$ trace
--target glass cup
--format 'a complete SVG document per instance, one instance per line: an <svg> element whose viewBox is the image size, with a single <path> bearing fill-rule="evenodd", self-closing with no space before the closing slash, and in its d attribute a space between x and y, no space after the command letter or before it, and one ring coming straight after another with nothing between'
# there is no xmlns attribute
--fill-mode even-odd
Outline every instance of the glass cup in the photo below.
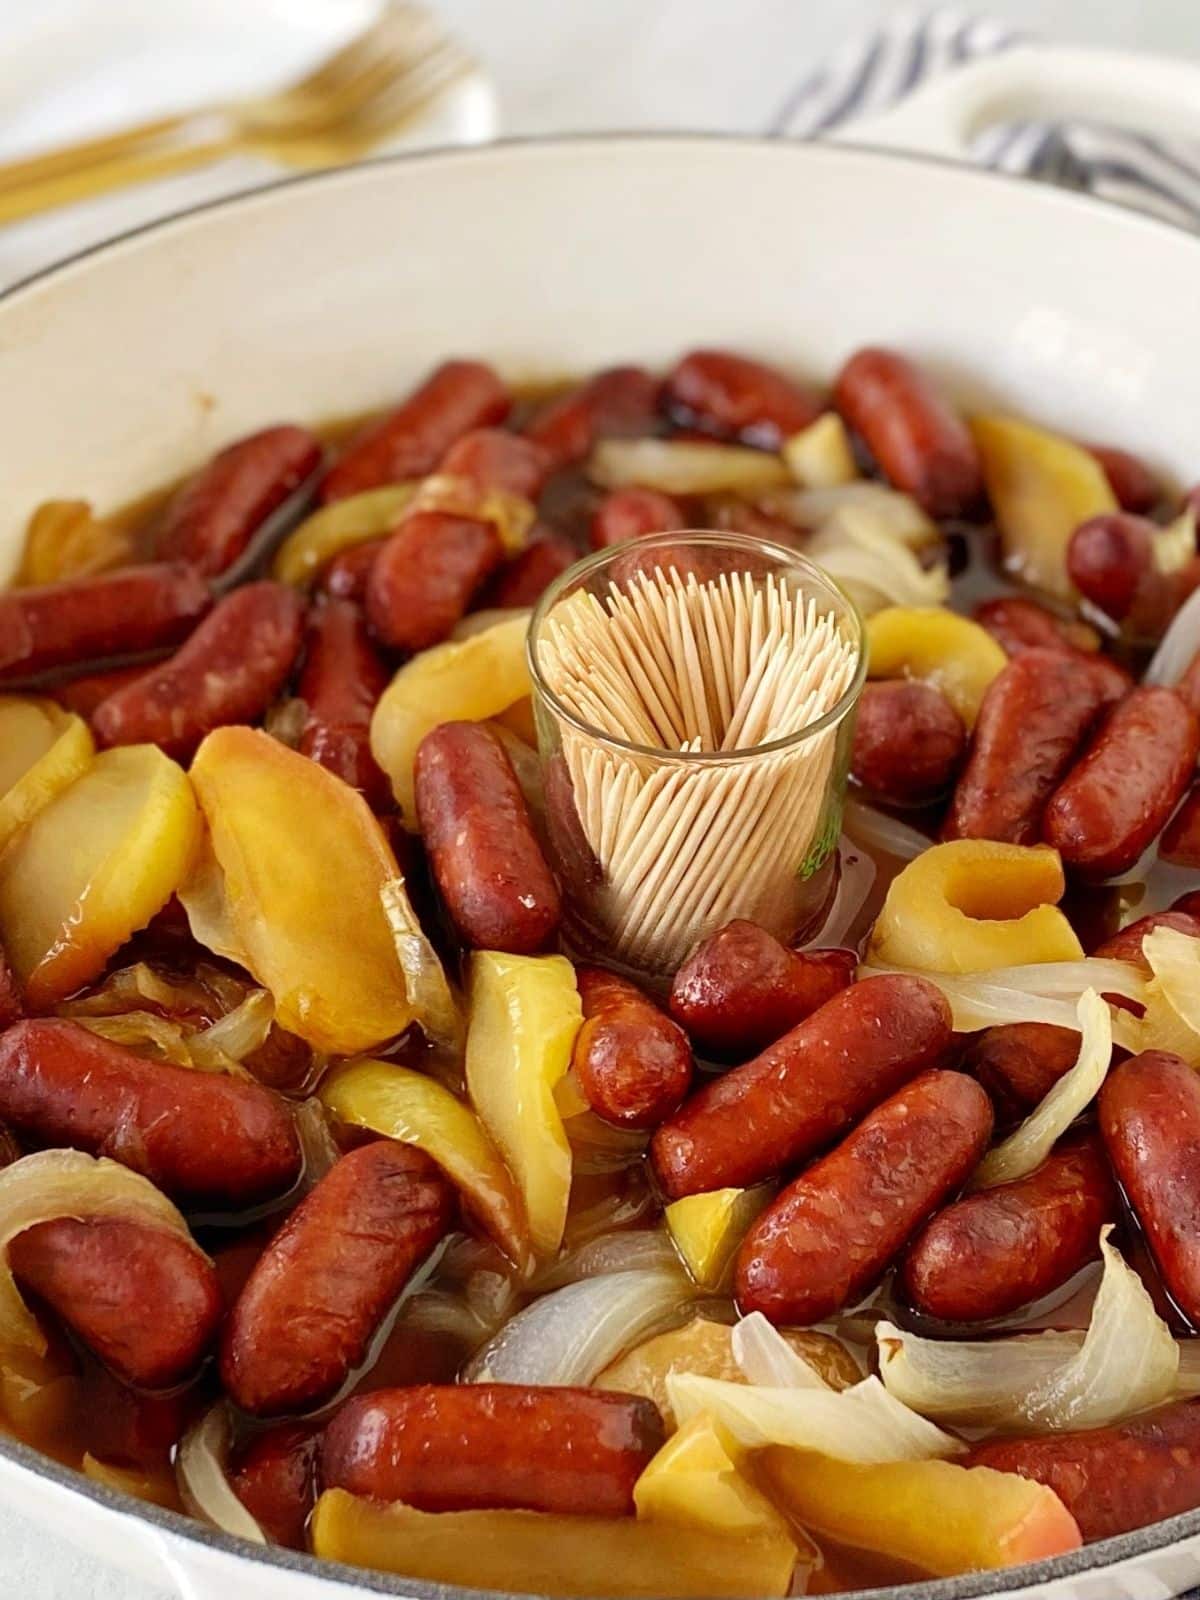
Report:
<svg viewBox="0 0 1200 1600"><path fill-rule="evenodd" d="M855 710L866 672L863 628L855 606L818 568L787 547L744 535L688 530L657 535L603 550L572 567L548 588L533 614L527 644L551 853L564 893L564 932L574 951L654 981L673 973L698 941L737 917L753 920L787 943L816 933L832 894ZM647 638L670 641L686 670L655 678L660 662ZM686 607L693 631L680 647L678 612L666 615L663 606ZM810 721L787 724L786 709L803 704L820 712ZM767 632L782 603L791 631ZM781 706L778 729L754 707ZM740 730L754 726L761 742L740 741ZM636 701L637 719L612 713Z"/></svg>

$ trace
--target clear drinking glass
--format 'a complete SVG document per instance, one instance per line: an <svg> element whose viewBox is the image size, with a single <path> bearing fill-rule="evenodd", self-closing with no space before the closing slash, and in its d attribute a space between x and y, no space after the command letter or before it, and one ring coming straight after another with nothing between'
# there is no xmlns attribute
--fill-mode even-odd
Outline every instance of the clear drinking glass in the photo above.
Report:
<svg viewBox="0 0 1200 1600"><path fill-rule="evenodd" d="M534 613L527 644L552 858L564 888L566 937L575 950L652 979L673 973L695 943L736 917L752 919L786 942L815 933L832 891L856 703L867 671L862 624L854 605L818 568L785 546L737 534L689 531L657 535L601 551L568 570L545 592ZM636 602L643 622L651 607L656 638L678 638L643 591L642 574L678 572L673 601L704 621L675 659L689 666L667 680L676 690L673 701L654 676L655 663L612 623L614 610ZM695 704L706 730L685 749L661 736L629 738L614 734L608 710L614 696L648 685L657 705ZM717 704L748 706L780 682L814 685L819 715L782 733L758 743L740 744L737 733L752 720L729 717L722 749ZM768 654L768 623L781 605L794 622ZM770 663L769 683L752 684L754 660ZM608 696L601 716L587 713L595 691ZM819 634L795 632L800 609ZM759 732L772 733L769 716Z"/></svg>

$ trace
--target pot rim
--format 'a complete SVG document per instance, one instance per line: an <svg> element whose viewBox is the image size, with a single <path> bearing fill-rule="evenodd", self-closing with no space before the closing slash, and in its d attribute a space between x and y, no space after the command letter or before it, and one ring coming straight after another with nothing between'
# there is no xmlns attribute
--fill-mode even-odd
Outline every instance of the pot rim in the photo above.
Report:
<svg viewBox="0 0 1200 1600"><path fill-rule="evenodd" d="M0 290L0 317L9 304L69 270L210 212L248 208L294 188L328 186L358 181L382 168L402 168L415 163L458 163L511 154L535 156L545 150L610 147L615 151L709 145L788 152L784 159L806 160L814 151L846 162L879 161L954 171L979 184L1021 185L1030 204L1100 212L1130 228L1177 241L1191 236L1184 230L1164 220L1094 196L1037 183L1014 174L973 167L951 158L874 146L799 141L763 134L681 129L677 130L619 130L552 135L507 136L481 145L440 146L414 151L400 151L337 168L289 175L182 208L133 227L35 270ZM256 1544L96 1482L16 1439L0 1436L0 1458L119 1515L132 1516L162 1532L223 1554L370 1593L405 1596L412 1600L496 1600L501 1591L473 1589L348 1566L277 1546ZM978 1600L1084 1574L1162 1551L1200 1534L1200 1507L1163 1521L1035 1563L847 1593L844 1600ZM1194 242L1200 264L1200 235Z"/></svg>

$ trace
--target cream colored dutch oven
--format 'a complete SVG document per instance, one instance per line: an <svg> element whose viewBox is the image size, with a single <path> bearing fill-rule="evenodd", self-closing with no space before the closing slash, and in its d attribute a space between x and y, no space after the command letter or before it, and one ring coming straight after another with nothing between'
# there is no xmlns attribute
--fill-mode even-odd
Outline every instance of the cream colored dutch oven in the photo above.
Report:
<svg viewBox="0 0 1200 1600"><path fill-rule="evenodd" d="M1082 436L1120 441L1187 483L1200 477L1200 239L1079 197L967 170L953 162L973 128L1002 116L1086 114L1200 139L1200 68L1142 58L1020 50L944 79L855 137L889 149L806 146L699 136L585 138L404 157L292 182L183 215L94 251L13 289L0 302L0 552L11 567L29 510L44 497L83 495L109 507L190 469L231 437L276 420L319 418L387 403L447 353L482 354L518 378L576 372L623 359L665 364L690 344L731 344L821 377L863 342L896 342L946 376L966 403L1007 406ZM95 1555L194 1600L332 1600L353 1590L463 1600L467 1592L320 1565L306 1557L250 1545L112 1493L8 1441L0 1443L0 1496ZM877 1592L897 1600L958 1600L998 1592L1057 1600L1141 1600L1174 1594L1200 1577L1200 1511L1038 1566Z"/></svg>

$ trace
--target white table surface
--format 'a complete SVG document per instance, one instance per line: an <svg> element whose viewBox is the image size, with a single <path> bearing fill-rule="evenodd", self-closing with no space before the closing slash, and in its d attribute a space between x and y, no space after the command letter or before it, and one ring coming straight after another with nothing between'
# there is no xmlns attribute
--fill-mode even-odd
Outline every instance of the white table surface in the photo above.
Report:
<svg viewBox="0 0 1200 1600"><path fill-rule="evenodd" d="M850 32L899 7L898 0L431 0L487 63L499 90L504 129L524 135L599 128L692 127L752 131L767 123L799 76ZM1200 55L1196 0L997 0L977 7L1043 33L1077 41ZM179 1600L176 1596L97 1568L94 1562L0 1506L0 1595L17 1600ZM0 144L13 121L27 122L38 112L17 74L4 79L4 57L38 8L27 8L26 0L0 0ZM94 0L118 37L124 0ZM247 11L261 0L241 0Z"/></svg>

